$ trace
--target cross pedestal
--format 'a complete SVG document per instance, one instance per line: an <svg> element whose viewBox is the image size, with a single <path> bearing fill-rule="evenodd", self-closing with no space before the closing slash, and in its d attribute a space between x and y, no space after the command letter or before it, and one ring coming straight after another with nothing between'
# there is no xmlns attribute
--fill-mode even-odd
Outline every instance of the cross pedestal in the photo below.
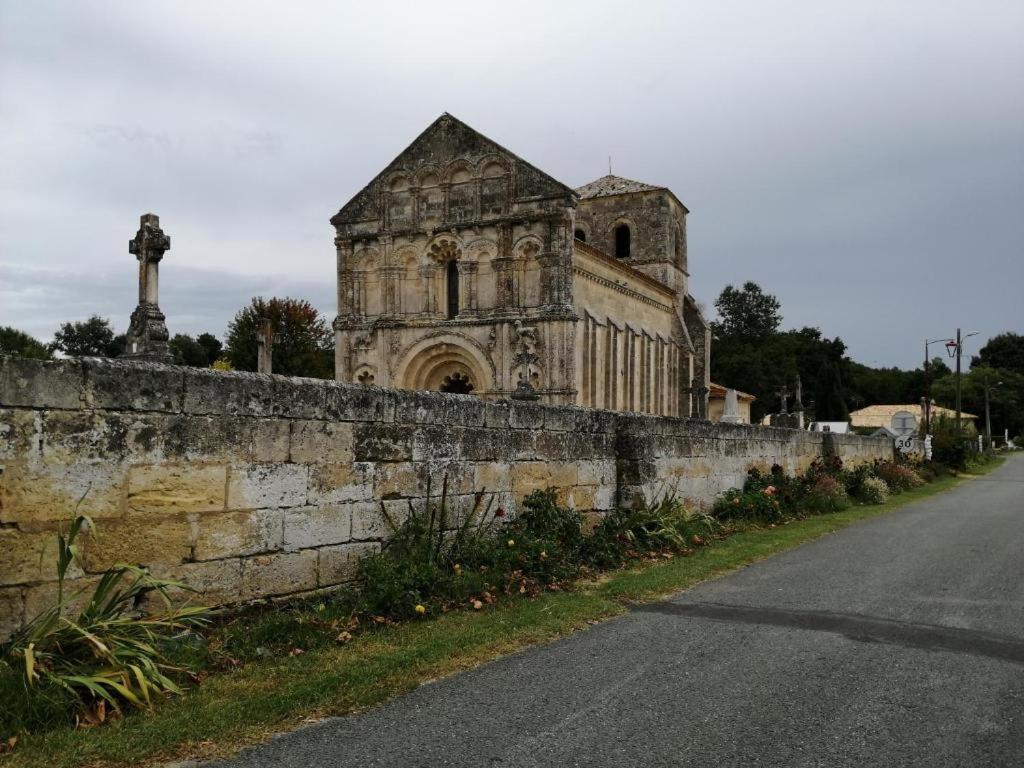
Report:
<svg viewBox="0 0 1024 768"><path fill-rule="evenodd" d="M132 314L126 338L126 347L123 357L168 363L174 362L168 343L169 335L165 322L165 315L159 310L158 297L159 263L170 246L170 239L159 226L159 216L150 213L140 216L140 227L134 238L129 243L129 252L137 257L139 264L139 302Z"/></svg>

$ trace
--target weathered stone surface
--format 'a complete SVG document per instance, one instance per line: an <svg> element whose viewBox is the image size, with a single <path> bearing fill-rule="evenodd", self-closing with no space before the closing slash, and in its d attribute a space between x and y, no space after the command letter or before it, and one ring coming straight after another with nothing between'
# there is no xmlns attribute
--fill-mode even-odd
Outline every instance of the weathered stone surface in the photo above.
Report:
<svg viewBox="0 0 1024 768"><path fill-rule="evenodd" d="M254 464L231 468L228 481L227 508L232 510L289 507L306 504L307 485L309 476L309 467L302 464L278 463L276 464Z"/></svg>
<svg viewBox="0 0 1024 768"><path fill-rule="evenodd" d="M199 516L192 521L193 535L193 559L200 561L252 555L280 550L283 545L285 512L274 508L242 512L223 512Z"/></svg>
<svg viewBox="0 0 1024 768"><path fill-rule="evenodd" d="M356 553L375 550L413 510L439 505L445 476L451 526L472 512L478 490L488 490L481 506L502 507L511 518L530 491L554 487L560 500L596 519L611 509L673 490L696 506L706 506L723 490L741 484L751 465L767 469L775 462L796 473L829 451L851 463L892 456L892 441L755 427L524 403L483 403L457 396L390 391L363 386L112 361L11 362L1 359L3 396L31 405L0 405L0 606L41 605L49 598L53 534L76 510L97 520L98 538L81 542L90 574L119 562L147 565L157 575L190 580L202 589L199 601L214 604L306 591L347 579ZM173 412L178 383L182 385L184 412ZM81 403L89 365L88 406Z"/></svg>
<svg viewBox="0 0 1024 768"><path fill-rule="evenodd" d="M51 581L57 579L56 565L57 561L57 539L56 532L27 533L13 529L0 529L0 585L22 584L40 581ZM69 572L69 578L73 578L82 572L73 564Z"/></svg>
<svg viewBox="0 0 1024 768"><path fill-rule="evenodd" d="M85 373L85 403L88 407L111 410L181 412L183 406L184 391L183 386L185 369L176 366L95 358L86 358L84 363Z"/></svg>
<svg viewBox="0 0 1024 768"><path fill-rule="evenodd" d="M83 407L84 387L84 370L80 360L42 361L19 357L0 355L0 406L18 406L32 408L77 409Z"/></svg>
<svg viewBox="0 0 1024 768"><path fill-rule="evenodd" d="M318 568L318 586L323 587L332 586L350 581L354 578L359 560L366 556L378 553L381 545L377 543L352 543L333 546L322 547L318 551L319 555Z"/></svg>
<svg viewBox="0 0 1024 768"><path fill-rule="evenodd" d="M290 461L298 463L332 463L353 461L353 427L352 423L301 420L291 422Z"/></svg>
<svg viewBox="0 0 1024 768"><path fill-rule="evenodd" d="M242 560L242 599L251 599L259 597L286 594L314 589L317 585L318 552L311 549L294 552L256 556Z"/></svg>
<svg viewBox="0 0 1024 768"><path fill-rule="evenodd" d="M157 464L132 467L128 473L127 496L128 511L149 514L164 514L219 511L225 509L227 474L227 466L218 464Z"/></svg>
<svg viewBox="0 0 1024 768"><path fill-rule="evenodd" d="M0 638L6 638L11 635L21 627L24 617L24 601L21 587L12 587L10 588L0 588Z"/></svg>
<svg viewBox="0 0 1024 768"><path fill-rule="evenodd" d="M58 601L58 584L54 581L27 586L23 589L24 605L24 618L27 623L56 605ZM66 606L64 616L76 616L85 606L99 581L99 577L93 576L87 576L70 579L64 583L64 590L63 594Z"/></svg>
<svg viewBox="0 0 1024 768"><path fill-rule="evenodd" d="M347 542L352 539L352 523L356 505L350 503L319 506L300 507L288 510L284 517L284 548L289 551Z"/></svg>
<svg viewBox="0 0 1024 768"><path fill-rule="evenodd" d="M81 543L83 565L87 572L96 573L109 569L121 563L140 566L152 566L156 564L180 564L192 559L193 531L191 524L182 516L151 515L144 518L120 521L107 521Z"/></svg>

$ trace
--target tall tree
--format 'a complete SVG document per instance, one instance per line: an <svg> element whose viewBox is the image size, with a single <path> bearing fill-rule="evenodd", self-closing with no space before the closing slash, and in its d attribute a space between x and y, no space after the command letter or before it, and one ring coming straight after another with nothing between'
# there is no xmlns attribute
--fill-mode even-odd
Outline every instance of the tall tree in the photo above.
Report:
<svg viewBox="0 0 1024 768"><path fill-rule="evenodd" d="M842 382L838 366L833 360L825 360L818 374L815 390L814 412L816 421L849 421L849 413L843 395Z"/></svg>
<svg viewBox="0 0 1024 768"><path fill-rule="evenodd" d="M169 340L169 347L176 364L197 367L209 367L210 363L207 351L197 340L186 334L177 334Z"/></svg>
<svg viewBox="0 0 1024 768"><path fill-rule="evenodd" d="M124 346L124 335L116 336L108 320L94 315L85 321L63 323L56 333L52 348L68 356L85 356L116 357L122 353Z"/></svg>
<svg viewBox="0 0 1024 768"><path fill-rule="evenodd" d="M49 359L52 355L50 349L30 335L26 333L9 326L0 326L0 354L4 354L39 359Z"/></svg>
<svg viewBox="0 0 1024 768"><path fill-rule="evenodd" d="M714 303L719 317L713 325L716 336L754 341L766 338L777 331L782 321L781 304L775 296L764 292L758 284L748 280L739 290L728 284Z"/></svg>
<svg viewBox="0 0 1024 768"><path fill-rule="evenodd" d="M270 320L275 339L273 347L273 369L275 373L322 378L333 378L333 337L329 326L316 309L306 300L287 298L272 298L268 300L256 296L250 304L239 311L229 325L224 354L235 369L253 371L257 369L257 333L263 317Z"/></svg>
<svg viewBox="0 0 1024 768"><path fill-rule="evenodd" d="M223 349L223 345L217 337L210 333L203 333L196 337L196 341L204 350L206 355L207 365L212 365L221 355Z"/></svg>
<svg viewBox="0 0 1024 768"><path fill-rule="evenodd" d="M972 357L971 364L972 368L980 366L997 369L1009 370L1019 374L1024 374L1024 335L1008 332L993 337L981 348L977 356Z"/></svg>

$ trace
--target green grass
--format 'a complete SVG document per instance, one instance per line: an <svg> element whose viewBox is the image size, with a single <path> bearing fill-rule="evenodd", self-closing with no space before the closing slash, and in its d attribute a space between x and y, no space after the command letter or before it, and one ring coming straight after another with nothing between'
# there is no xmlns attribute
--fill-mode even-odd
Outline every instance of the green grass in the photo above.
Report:
<svg viewBox="0 0 1024 768"><path fill-rule="evenodd" d="M360 633L347 645L314 648L301 655L266 660L208 676L200 686L184 696L166 702L153 713L135 713L102 727L86 730L57 730L26 736L15 751L0 758L0 764L13 768L145 765L172 759L226 755L277 732L292 729L307 719L359 711L409 691L424 682L467 669L504 654L553 639L625 612L630 602L656 599L833 531L953 487L960 479L949 477L897 496L882 506L857 506L845 511L786 523L773 528L748 529L696 551L692 556L644 564L614 573L569 592L548 592L533 600L508 599L480 613L454 612L437 618L377 628ZM992 463L979 471L989 472L999 463Z"/></svg>

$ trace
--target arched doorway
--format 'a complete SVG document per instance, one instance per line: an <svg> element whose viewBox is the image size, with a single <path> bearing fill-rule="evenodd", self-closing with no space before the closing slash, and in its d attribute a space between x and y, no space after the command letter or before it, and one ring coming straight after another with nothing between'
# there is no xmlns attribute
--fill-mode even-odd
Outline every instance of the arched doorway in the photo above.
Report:
<svg viewBox="0 0 1024 768"><path fill-rule="evenodd" d="M483 394L492 388L491 366L484 352L472 342L462 337L447 334L443 336L425 339L412 346L396 370L395 382L398 388L410 390L423 390L465 394Z"/></svg>

